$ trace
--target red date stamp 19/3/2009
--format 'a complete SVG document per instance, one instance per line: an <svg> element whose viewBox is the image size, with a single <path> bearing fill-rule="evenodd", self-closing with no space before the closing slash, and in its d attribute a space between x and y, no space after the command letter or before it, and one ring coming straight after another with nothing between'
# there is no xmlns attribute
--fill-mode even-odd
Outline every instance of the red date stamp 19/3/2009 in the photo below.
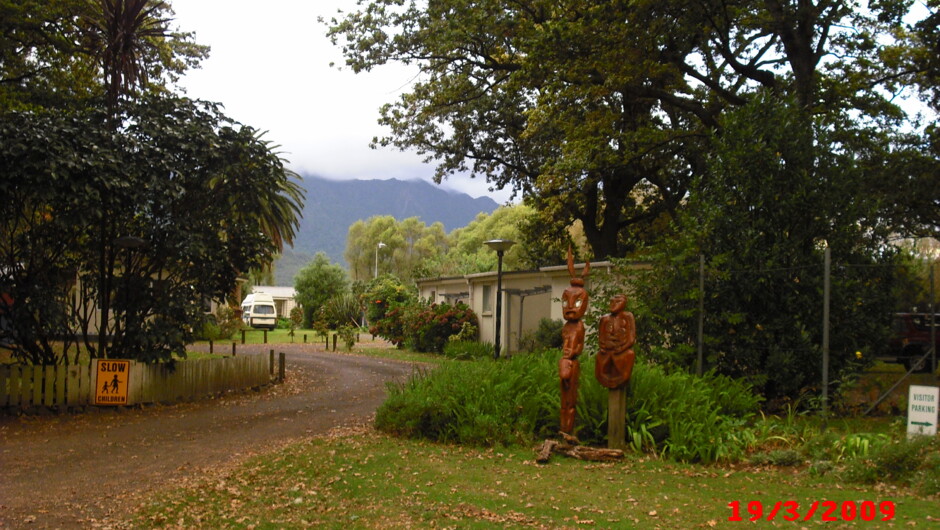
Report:
<svg viewBox="0 0 940 530"><path fill-rule="evenodd" d="M891 501L883 501L879 503L872 501L845 501L841 502L833 501L814 501L810 504L801 506L797 501L777 501L766 509L761 501L750 501L745 504L740 501L734 501L727 503L731 511L728 521L755 521L763 519L772 521L778 518L788 521L809 521L816 517L825 522L834 521L852 521L856 520L869 521L887 521L893 519L895 515L895 504ZM747 514L742 514L743 507Z"/></svg>

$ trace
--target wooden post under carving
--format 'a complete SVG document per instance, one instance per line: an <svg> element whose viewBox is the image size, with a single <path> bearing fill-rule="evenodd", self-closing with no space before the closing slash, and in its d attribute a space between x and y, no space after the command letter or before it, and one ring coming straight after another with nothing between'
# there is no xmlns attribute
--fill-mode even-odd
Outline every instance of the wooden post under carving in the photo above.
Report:
<svg viewBox="0 0 940 530"><path fill-rule="evenodd" d="M635 321L632 313L624 311L626 304L626 295L617 295L611 298L610 313L600 319L598 333L599 348L595 366L595 376L601 384L609 389L608 428L608 447L612 449L625 449L626 398L627 388L635 360L635 354L632 348L636 338Z"/></svg>

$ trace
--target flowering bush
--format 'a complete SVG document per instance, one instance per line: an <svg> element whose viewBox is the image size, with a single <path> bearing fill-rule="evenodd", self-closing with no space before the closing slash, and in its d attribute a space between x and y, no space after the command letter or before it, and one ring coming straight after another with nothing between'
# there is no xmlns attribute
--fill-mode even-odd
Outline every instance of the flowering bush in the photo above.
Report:
<svg viewBox="0 0 940 530"><path fill-rule="evenodd" d="M443 303L426 306L419 304L406 311L406 333L408 341L415 350L423 352L429 352L442 353L449 337L460 333L466 323L474 327L478 326L476 314L465 304L459 303L453 306Z"/></svg>
<svg viewBox="0 0 940 530"><path fill-rule="evenodd" d="M394 304L384 311L382 318L370 320L370 333L380 336L400 348L403 347L406 339L405 332L405 316L407 305Z"/></svg>
<svg viewBox="0 0 940 530"><path fill-rule="evenodd" d="M380 336L399 347L403 347L406 337L404 320L407 309L416 303L416 296L412 289L406 286L396 277L389 275L384 275L371 281L361 296L361 300L370 326L370 333Z"/></svg>

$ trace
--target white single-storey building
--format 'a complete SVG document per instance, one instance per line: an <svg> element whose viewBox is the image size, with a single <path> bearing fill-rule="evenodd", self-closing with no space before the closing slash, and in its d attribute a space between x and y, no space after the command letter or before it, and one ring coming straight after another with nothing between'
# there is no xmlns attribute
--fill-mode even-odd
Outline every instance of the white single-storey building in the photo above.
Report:
<svg viewBox="0 0 940 530"><path fill-rule="evenodd" d="M502 271L502 306L500 343L506 352L519 351L519 338L536 329L541 319L562 320L562 310L560 302L563 291L571 284L567 265L557 265L530 271ZM497 271L461 276L417 279L419 296L434 303L465 303L475 312L479 319L481 341L495 343L495 323ZM585 285L590 293L591 278L611 274L613 267L609 261L593 262ZM584 267L583 263L575 265L576 272L580 275ZM635 264L630 267L647 268L648 264Z"/></svg>

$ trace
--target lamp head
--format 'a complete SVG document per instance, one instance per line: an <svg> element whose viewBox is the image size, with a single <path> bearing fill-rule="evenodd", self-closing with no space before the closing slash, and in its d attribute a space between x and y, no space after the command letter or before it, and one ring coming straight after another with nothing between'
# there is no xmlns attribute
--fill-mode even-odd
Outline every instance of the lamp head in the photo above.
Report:
<svg viewBox="0 0 940 530"><path fill-rule="evenodd" d="M494 239L483 242L483 243L499 254L503 253L511 248L515 243L514 241L501 239Z"/></svg>

